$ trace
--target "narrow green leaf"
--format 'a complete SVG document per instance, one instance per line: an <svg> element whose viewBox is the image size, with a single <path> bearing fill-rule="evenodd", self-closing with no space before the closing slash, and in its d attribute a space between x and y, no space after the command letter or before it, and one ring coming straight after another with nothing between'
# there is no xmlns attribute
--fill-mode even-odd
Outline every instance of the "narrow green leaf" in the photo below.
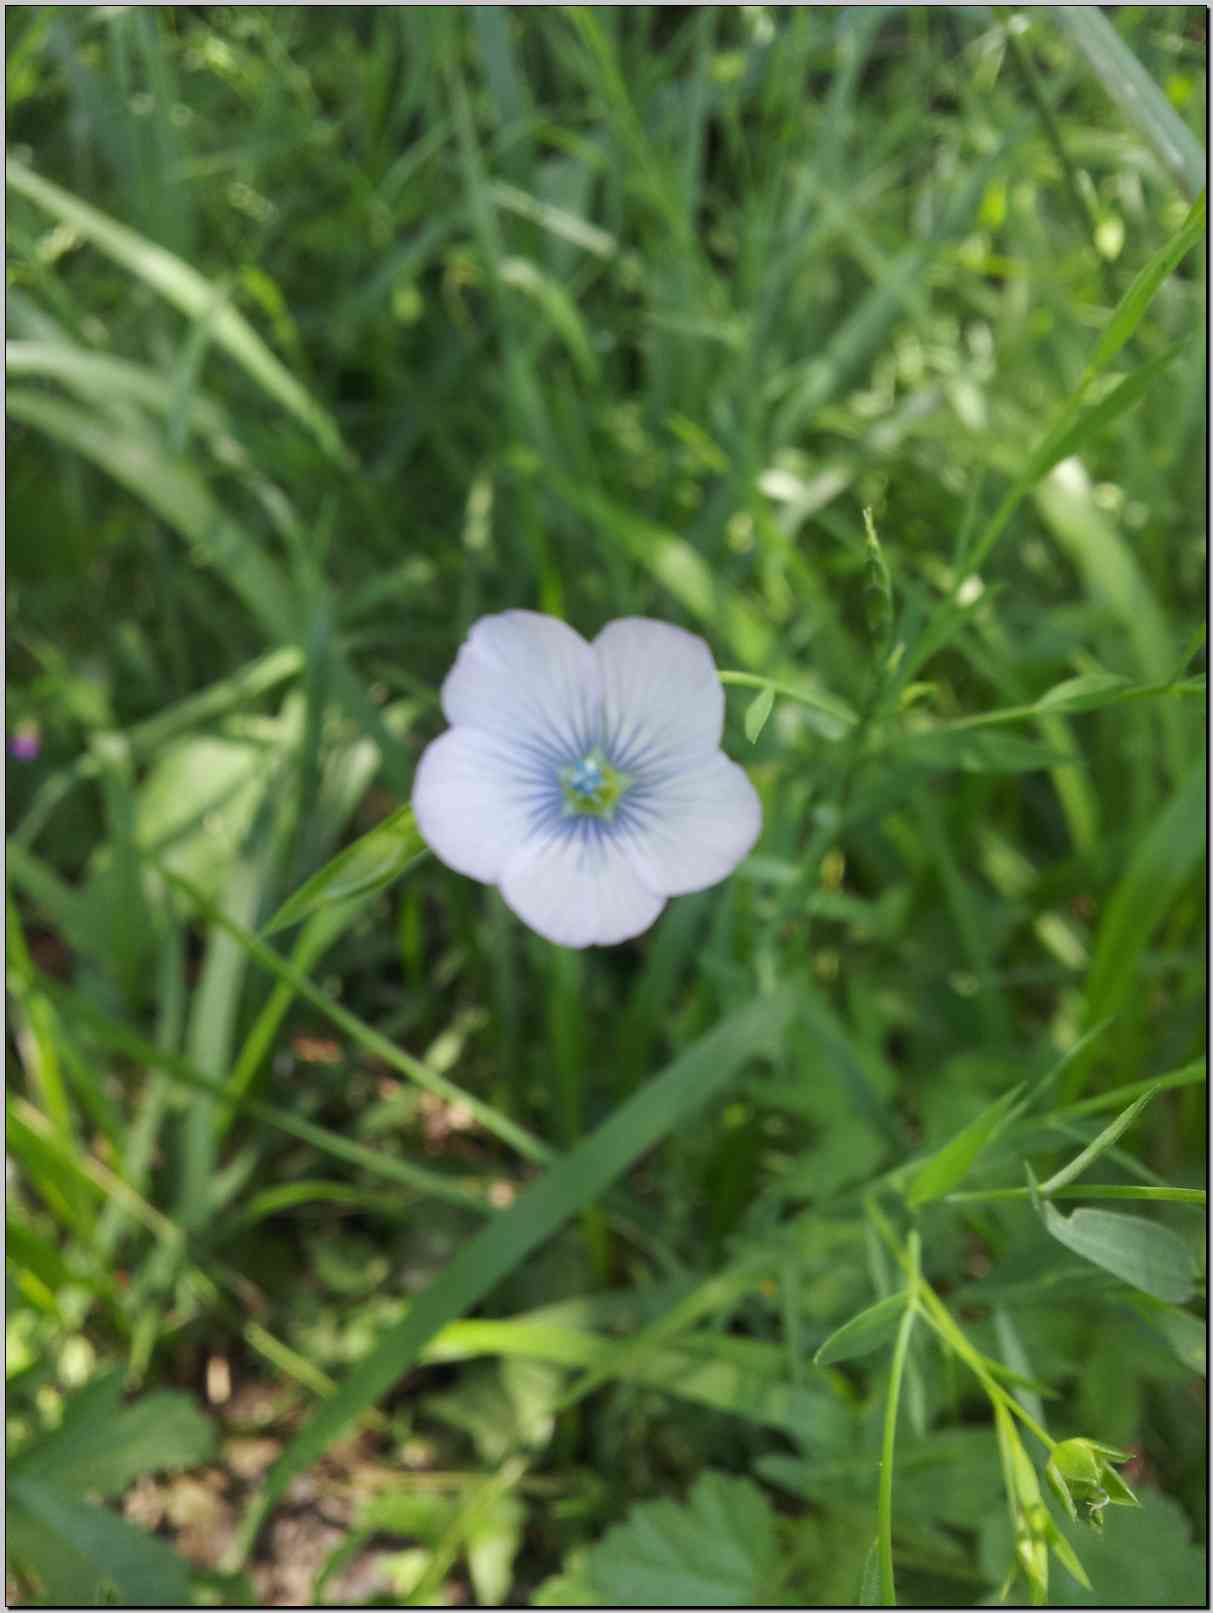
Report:
<svg viewBox="0 0 1213 1613"><path fill-rule="evenodd" d="M293 893L263 929L264 937L301 921L319 908L384 889L401 877L426 853L427 848L416 826L411 805L399 809L337 855Z"/></svg>
<svg viewBox="0 0 1213 1613"><path fill-rule="evenodd" d="M1134 990L1137 965L1154 932L1198 867L1205 848L1205 766L1203 757L1195 760L1179 789L1138 846L1105 909L1098 932L1087 985L1088 1015L1093 1020L1120 1009L1129 993Z"/></svg>
<svg viewBox="0 0 1213 1613"><path fill-rule="evenodd" d="M915 1171L906 1190L907 1203L914 1208L951 1192L967 1174L981 1152L1002 1128L1012 1113L1024 1089L1022 1082L987 1108Z"/></svg>
<svg viewBox="0 0 1213 1613"><path fill-rule="evenodd" d="M385 1036L348 1011L249 930L225 913L198 887L159 862L159 870L171 884L185 893L195 908L214 925L228 933L253 960L288 985L358 1043L419 1086L446 1101L463 1104L480 1124L531 1160L545 1161L551 1157L551 1150L537 1138L494 1108L405 1052Z"/></svg>
<svg viewBox="0 0 1213 1613"><path fill-rule="evenodd" d="M148 505L227 581L274 642L292 642L296 636L293 592L283 572L258 543L220 509L201 477L186 463L169 458L160 440L128 428L119 429L114 423L71 402L44 393L14 388L7 393L6 408L12 418L33 426L86 457Z"/></svg>
<svg viewBox="0 0 1213 1613"><path fill-rule="evenodd" d="M1191 198L1201 193L1208 166L1201 145L1112 23L1098 7L1062 6L1049 8L1045 15L1075 43L1124 117L1152 147L1169 172Z"/></svg>
<svg viewBox="0 0 1213 1613"><path fill-rule="evenodd" d="M1097 709L1114 702L1108 697L1114 697L1131 685L1131 680L1121 675L1105 672L1093 672L1066 680L1052 687L1036 701L1033 709L1036 714L1055 712L1083 712Z"/></svg>
<svg viewBox="0 0 1213 1613"><path fill-rule="evenodd" d="M865 1355L878 1348L896 1332L908 1298L904 1290L877 1302L863 1310L829 1335L813 1356L814 1365L823 1366Z"/></svg>
<svg viewBox="0 0 1213 1613"><path fill-rule="evenodd" d="M1023 477L1029 490L1062 461L1078 454L1087 443L1104 432L1115 419L1139 402L1160 374L1184 349L1184 344L1178 344L1146 361L1121 380L1099 401L1081 410L1068 411L1041 443L1029 461Z"/></svg>
<svg viewBox="0 0 1213 1613"><path fill-rule="evenodd" d="M775 700L775 688L768 684L758 695L746 711L744 722L746 735L752 744L757 742L771 714Z"/></svg>
<svg viewBox="0 0 1213 1613"><path fill-rule="evenodd" d="M1154 1096L1152 1091L1140 1097L1120 1114L1073 1160L1037 1188L1041 1196L1047 1197L1072 1182L1096 1159L1115 1143L1118 1138L1129 1128Z"/></svg>
<svg viewBox="0 0 1213 1613"><path fill-rule="evenodd" d="M415 1362L428 1340L447 1322L469 1311L529 1254L629 1168L634 1161L721 1091L748 1061L777 1045L796 1006L796 993L788 987L733 1014L618 1109L602 1126L551 1167L505 1212L465 1243L438 1278L414 1300L407 1317L387 1333L303 1428L275 1465L243 1532L244 1549L249 1551L264 1518L296 1474L311 1464Z"/></svg>
<svg viewBox="0 0 1213 1613"><path fill-rule="evenodd" d="M1011 734L974 732L940 728L907 735L889 747L890 753L912 765L935 771L957 771L977 774L1039 771L1076 763L1080 758L1047 745Z"/></svg>
<svg viewBox="0 0 1213 1613"><path fill-rule="evenodd" d="M180 309L189 319L207 322L211 341L229 353L265 390L309 428L325 449L336 459L347 464L351 458L330 415L316 403L245 320L226 300L221 288L209 282L182 259L126 227L14 160L6 163L6 183L69 226Z"/></svg>
<svg viewBox="0 0 1213 1613"><path fill-rule="evenodd" d="M207 1093L226 1110L233 1107L320 1150L387 1180L485 1214L489 1207L484 1199L457 1181L406 1160L374 1150L268 1103L231 1093L225 1087L201 1074L188 1060L141 1037L124 1023L111 1018L88 999L55 986L50 992L65 1010L87 1025L102 1044L164 1074L168 1080L191 1090Z"/></svg>
<svg viewBox="0 0 1213 1613"><path fill-rule="evenodd" d="M1131 337L1158 289L1185 256L1202 242L1206 227L1206 195L1202 193L1175 235L1158 250L1138 274L1118 306L1111 321L1103 333L1087 368L1088 376L1103 370Z"/></svg>

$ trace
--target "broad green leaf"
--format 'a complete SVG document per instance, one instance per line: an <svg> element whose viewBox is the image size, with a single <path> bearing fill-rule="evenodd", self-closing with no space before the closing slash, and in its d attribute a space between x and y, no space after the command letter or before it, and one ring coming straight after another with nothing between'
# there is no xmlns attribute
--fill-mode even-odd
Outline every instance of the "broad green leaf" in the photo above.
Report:
<svg viewBox="0 0 1213 1613"><path fill-rule="evenodd" d="M815 1365L824 1366L865 1355L876 1349L895 1333L907 1302L907 1294L899 1292L871 1305L830 1334L813 1356Z"/></svg>
<svg viewBox="0 0 1213 1613"><path fill-rule="evenodd" d="M1176 1356L1187 1368L1203 1377L1207 1376L1207 1331L1204 1321L1174 1306L1140 1295L1129 1296L1129 1302L1145 1321L1164 1336Z"/></svg>
<svg viewBox="0 0 1213 1613"><path fill-rule="evenodd" d="M1052 1590L1055 1605L1099 1607L1201 1607L1207 1603L1206 1556L1199 1537L1193 1538L1192 1524L1179 1503L1153 1489L1141 1491L1139 1509L1121 1508L1106 1521L1102 1534L1096 1534L1084 1525L1064 1521L1061 1528L1080 1547L1090 1581L1089 1591L1062 1578Z"/></svg>
<svg viewBox="0 0 1213 1613"><path fill-rule="evenodd" d="M597 1593L600 1605L611 1607L750 1607L773 1603L783 1561L774 1511L762 1491L749 1480L708 1470L700 1474L684 1505L665 1499L642 1503L590 1550L585 1566L587 1577Z"/></svg>
<svg viewBox="0 0 1213 1613"><path fill-rule="evenodd" d="M1039 1207L1047 1231L1066 1248L1155 1298L1181 1305L1192 1296L1199 1273L1195 1257L1185 1242L1170 1229L1144 1219L1115 1212L1083 1208L1063 1217L1048 1200L1040 1200Z"/></svg>
<svg viewBox="0 0 1213 1613"><path fill-rule="evenodd" d="M217 896L230 873L234 856L248 835L269 783L265 746L202 735L188 737L160 749L139 789L135 818L136 838L142 847L160 854L167 865Z"/></svg>
<svg viewBox="0 0 1213 1613"><path fill-rule="evenodd" d="M404 806L340 853L301 886L278 911L261 932L267 936L302 920L320 908L383 889L396 881L426 854L427 848L417 828L411 806Z"/></svg>
<svg viewBox="0 0 1213 1613"><path fill-rule="evenodd" d="M350 459L333 418L317 404L227 300L221 287L209 282L183 260L16 161L6 163L7 183L92 243L97 248L156 290L190 319L205 322L211 341L229 353L268 393L306 425L332 457L346 464Z"/></svg>
<svg viewBox="0 0 1213 1613"><path fill-rule="evenodd" d="M1129 1128L1154 1095L1153 1091L1144 1094L1126 1109L1094 1138L1090 1144L1073 1160L1037 1188L1042 1197L1047 1197L1075 1180L1096 1159L1115 1143L1120 1136Z"/></svg>
<svg viewBox="0 0 1213 1613"><path fill-rule="evenodd" d="M296 1474L308 1466L410 1368L436 1330L479 1303L512 1270L580 1210L588 1206L639 1157L700 1109L729 1083L746 1063L777 1046L796 1007L797 993L785 988L731 1015L613 1113L597 1130L555 1163L506 1211L465 1243L443 1271L414 1301L405 1320L390 1330L297 1435L272 1470L244 1532L245 1549L250 1548L263 1519Z"/></svg>
<svg viewBox="0 0 1213 1613"><path fill-rule="evenodd" d="M111 1373L94 1381L67 1401L60 1426L19 1453L10 1466L11 1479L27 1478L77 1493L94 1492L105 1497L117 1495L142 1473L187 1467L207 1460L215 1443L215 1428L184 1394L173 1392L151 1393L124 1407L122 1400L122 1373Z"/></svg>
<svg viewBox="0 0 1213 1613"><path fill-rule="evenodd" d="M986 1109L918 1168L911 1177L906 1192L907 1203L914 1208L948 1193L963 1180L981 1152L1002 1128L1014 1109L1024 1089L1022 1082Z"/></svg>
<svg viewBox="0 0 1213 1613"><path fill-rule="evenodd" d="M188 1565L163 1541L146 1533L104 1507L93 1505L56 1484L30 1477L12 1478L8 1488L6 1551L25 1569L34 1571L42 1583L45 1599L50 1605L187 1606L192 1601Z"/></svg>
<svg viewBox="0 0 1213 1613"><path fill-rule="evenodd" d="M771 714L775 700L775 688L769 685L761 691L746 711L744 722L746 735L752 744L757 742Z"/></svg>

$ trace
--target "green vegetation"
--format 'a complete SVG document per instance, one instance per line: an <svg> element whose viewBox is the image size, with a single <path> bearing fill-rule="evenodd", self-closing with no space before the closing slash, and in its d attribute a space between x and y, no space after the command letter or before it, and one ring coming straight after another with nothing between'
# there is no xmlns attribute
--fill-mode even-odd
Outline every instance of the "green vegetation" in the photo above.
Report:
<svg viewBox="0 0 1213 1613"><path fill-rule="evenodd" d="M8 13L8 1585L14 1602L626 1605L1105 1603L1196 1605L1204 1599L1205 703L1204 9L765 8L109 7L12 8ZM407 806L416 758L443 726L437 691L472 621L513 606L559 614L589 637L617 616L653 615L702 633L724 672L727 752L747 767L765 806L761 841L727 884L672 902L649 934L614 950L561 951L425 851Z"/></svg>

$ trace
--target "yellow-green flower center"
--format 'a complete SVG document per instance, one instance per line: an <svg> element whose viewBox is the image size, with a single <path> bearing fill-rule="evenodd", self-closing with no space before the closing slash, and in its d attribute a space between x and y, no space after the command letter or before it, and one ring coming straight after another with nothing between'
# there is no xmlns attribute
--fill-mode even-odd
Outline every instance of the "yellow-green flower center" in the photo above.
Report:
<svg viewBox="0 0 1213 1613"><path fill-rule="evenodd" d="M631 778L612 767L600 749L596 747L576 762L562 770L560 777L565 803L565 815L586 815L604 818L612 817L620 799L633 782Z"/></svg>

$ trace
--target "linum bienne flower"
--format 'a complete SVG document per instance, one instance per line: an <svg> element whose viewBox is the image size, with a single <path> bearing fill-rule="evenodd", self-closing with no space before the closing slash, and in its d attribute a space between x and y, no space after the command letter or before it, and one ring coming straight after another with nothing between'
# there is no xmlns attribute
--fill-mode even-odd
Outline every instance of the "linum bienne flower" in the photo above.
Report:
<svg viewBox="0 0 1213 1613"><path fill-rule="evenodd" d="M720 751L725 698L710 651L698 636L657 620L627 617L608 624L591 644L557 618L522 610L483 617L472 628L442 688L442 706L451 727L425 749L416 771L412 801L419 829L436 855L452 869L498 887L510 908L541 936L566 947L616 944L646 931L672 896L707 888L725 878L751 849L762 827L759 799L745 772Z"/></svg>

